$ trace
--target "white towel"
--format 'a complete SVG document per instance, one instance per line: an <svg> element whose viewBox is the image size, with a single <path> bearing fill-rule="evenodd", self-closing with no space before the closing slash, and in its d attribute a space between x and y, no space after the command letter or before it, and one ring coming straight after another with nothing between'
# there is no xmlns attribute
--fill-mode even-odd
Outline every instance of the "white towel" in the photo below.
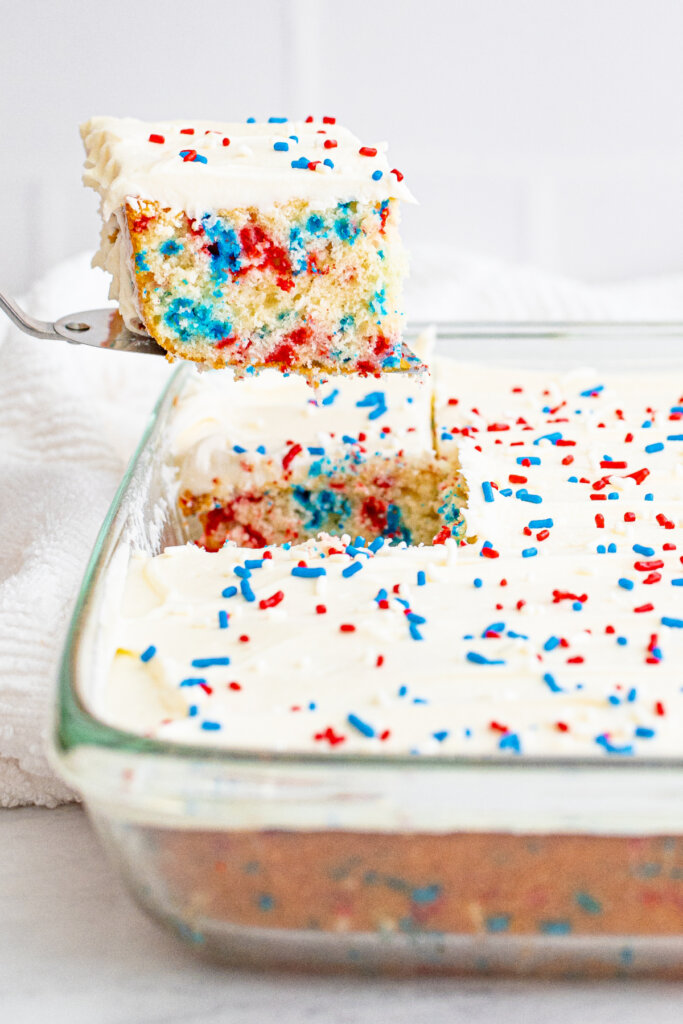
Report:
<svg viewBox="0 0 683 1024"><path fill-rule="evenodd" d="M74 796L51 772L44 751L59 656L76 592L98 529L153 402L171 369L164 359L90 350L60 342L34 340L0 321L0 649L0 804L7 806L30 803L54 806ZM408 296L408 310L413 319L683 319L683 275L608 286L585 286L524 267L507 267L492 260L446 250L415 252ZM24 303L34 315L47 319L106 304L107 278L89 267L89 253L60 265L37 284Z"/></svg>

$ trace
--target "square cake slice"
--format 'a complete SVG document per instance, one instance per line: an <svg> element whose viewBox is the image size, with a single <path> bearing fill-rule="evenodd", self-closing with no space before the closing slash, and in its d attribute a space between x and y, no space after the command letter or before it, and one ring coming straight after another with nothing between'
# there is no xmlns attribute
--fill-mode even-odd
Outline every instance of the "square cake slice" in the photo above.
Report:
<svg viewBox="0 0 683 1024"><path fill-rule="evenodd" d="M398 229L400 200L413 201L400 172L389 168L384 145L367 146L331 118L295 122L273 117L267 123L168 122L146 123L130 118L95 117L80 128L87 156L84 182L100 194L103 223L101 246L94 263L112 273L111 297L117 299L125 323L134 332L150 334L169 354L216 367L233 366L239 374L269 366L318 378L331 373L377 374L415 365L401 341L401 287L407 264Z"/></svg>

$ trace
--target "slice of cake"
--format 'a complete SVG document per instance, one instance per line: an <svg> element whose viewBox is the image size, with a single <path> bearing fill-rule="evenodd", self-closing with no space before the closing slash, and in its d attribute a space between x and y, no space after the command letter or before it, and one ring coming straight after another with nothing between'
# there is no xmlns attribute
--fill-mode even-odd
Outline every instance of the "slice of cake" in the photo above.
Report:
<svg viewBox="0 0 683 1024"><path fill-rule="evenodd" d="M169 354L216 367L229 365L242 371L271 366L316 377L335 372L370 374L409 368L417 363L401 343L401 286L407 265L398 230L400 200L413 201L400 172L388 164L384 145L367 146L331 118L293 122L277 116L266 123L170 122L145 123L129 118L95 117L81 127L87 157L84 182L100 194L103 225L100 249L93 262L112 273L111 297L117 299L128 328L151 335Z"/></svg>
<svg viewBox="0 0 683 1024"><path fill-rule="evenodd" d="M453 459L435 453L432 426L432 390L429 382L396 375L377 381L353 377L342 377L313 393L304 380L270 371L235 384L226 373L204 375L186 389L180 401L171 445L178 469L181 507L189 521L190 534L209 550L218 550L227 540L249 547L298 542L323 532L420 544L460 533L463 524L459 511L465 494Z"/></svg>

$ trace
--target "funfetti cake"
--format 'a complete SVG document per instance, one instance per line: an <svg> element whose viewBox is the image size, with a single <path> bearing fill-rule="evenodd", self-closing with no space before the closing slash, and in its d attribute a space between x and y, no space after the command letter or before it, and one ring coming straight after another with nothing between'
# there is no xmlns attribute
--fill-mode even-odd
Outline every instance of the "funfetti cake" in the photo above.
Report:
<svg viewBox="0 0 683 1024"><path fill-rule="evenodd" d="M122 316L130 330L150 334L169 354L217 367L229 365L243 371L270 366L316 376L337 372L367 374L406 368L414 363L401 343L401 285L407 266L398 231L400 200L413 200L399 171L389 166L384 144L367 146L331 118L296 122L275 116L266 123L225 123L198 121L144 123L131 118L95 117L80 128L87 155L84 182L100 194L103 223L101 246L94 263L112 273L111 297L118 300Z"/></svg>
<svg viewBox="0 0 683 1024"><path fill-rule="evenodd" d="M186 388L179 403L171 445L179 472L181 510L192 521L192 532L208 550L218 550L228 539L246 547L299 542L321 533L362 535L413 544L430 543L445 529L444 536L460 535L464 525L459 510L465 500L455 452L436 453L432 428L432 390L428 378L423 384L403 375L390 375L380 380L343 376L313 392L303 379L268 370L256 377L233 383L225 373L206 374Z"/></svg>
<svg viewBox="0 0 683 1024"><path fill-rule="evenodd" d="M133 558L120 607L112 612L112 669L94 711L113 724L168 740L249 749L441 756L472 755L563 757L681 757L683 715L683 395L676 377L652 373L599 375L591 369L562 374L500 369L436 360L431 445L462 470L464 531L423 546L405 544L368 524L362 537L325 536L259 550L229 543L212 553L191 544ZM200 474L212 465L215 441L202 453L200 439L193 449ZM266 419L263 436L267 451L273 435Z"/></svg>

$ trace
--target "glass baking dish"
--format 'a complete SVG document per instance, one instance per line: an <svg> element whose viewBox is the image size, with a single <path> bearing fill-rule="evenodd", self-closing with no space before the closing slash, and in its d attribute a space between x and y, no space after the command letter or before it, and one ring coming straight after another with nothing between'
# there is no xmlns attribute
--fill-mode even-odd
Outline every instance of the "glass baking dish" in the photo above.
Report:
<svg viewBox="0 0 683 1024"><path fill-rule="evenodd" d="M557 760L303 755L184 746L130 734L105 724L88 712L88 696L102 684L108 669L107 612L118 593L132 548L156 553L166 545L186 542L185 523L176 511L174 474L168 463L167 439L178 397L196 370L181 364L161 396L102 527L79 594L61 664L52 747L54 767L82 796L96 829L141 906L194 947L234 963L387 972L497 972L567 976L647 975L683 978L683 761ZM599 369L659 366L683 378L683 324L442 324L437 327L437 351L465 358L558 369L587 364Z"/></svg>

